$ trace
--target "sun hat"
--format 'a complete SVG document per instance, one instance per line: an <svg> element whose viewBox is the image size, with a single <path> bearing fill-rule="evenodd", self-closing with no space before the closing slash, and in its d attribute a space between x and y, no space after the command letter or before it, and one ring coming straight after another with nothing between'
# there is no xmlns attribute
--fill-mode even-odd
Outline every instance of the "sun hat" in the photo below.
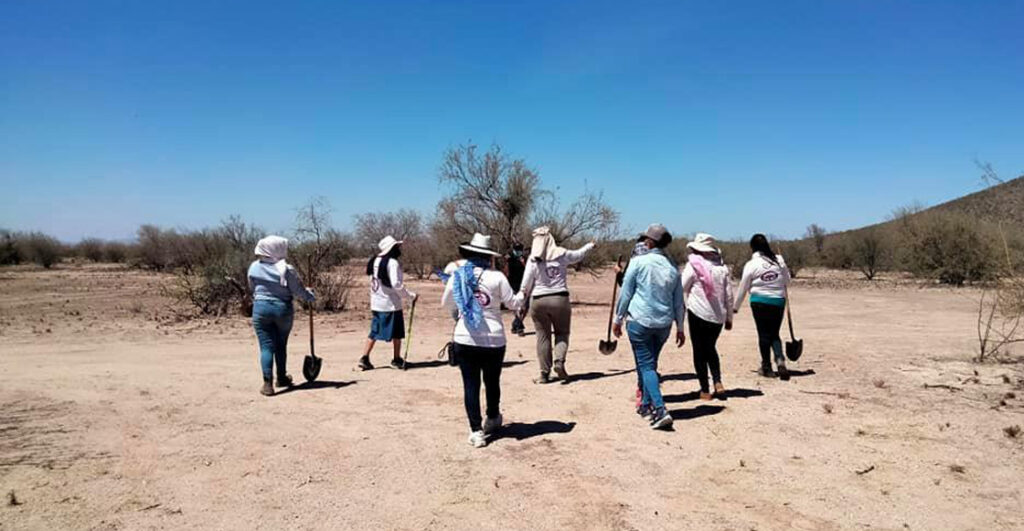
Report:
<svg viewBox="0 0 1024 531"><path fill-rule="evenodd" d="M487 235L483 235L479 233L475 233L470 242L460 245L459 248L491 256L500 256L500 254L492 249L491 244L491 236Z"/></svg>
<svg viewBox="0 0 1024 531"><path fill-rule="evenodd" d="M383 256L390 252L393 247L397 245L400 245L404 242L401 240L396 240L393 236L388 235L381 240L378 244L380 251L379 256Z"/></svg>
<svg viewBox="0 0 1024 531"><path fill-rule="evenodd" d="M694 237L693 241L687 243L687 247L692 250L697 252L718 253L720 254L720 250L715 246L716 242L715 238L712 235L704 233L697 233Z"/></svg>

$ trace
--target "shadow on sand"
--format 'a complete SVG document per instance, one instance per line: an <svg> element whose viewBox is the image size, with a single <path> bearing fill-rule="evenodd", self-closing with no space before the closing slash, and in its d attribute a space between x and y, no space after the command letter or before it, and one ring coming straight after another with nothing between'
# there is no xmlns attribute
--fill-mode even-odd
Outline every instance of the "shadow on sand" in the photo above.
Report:
<svg viewBox="0 0 1024 531"><path fill-rule="evenodd" d="M524 440L530 438L549 434L564 433L568 433L572 431L577 423L573 422L566 423L558 421L546 420L528 424L515 422L503 426L495 435L495 440L508 439Z"/></svg>
<svg viewBox="0 0 1024 531"><path fill-rule="evenodd" d="M590 372L575 374L570 374L568 380L564 383L569 384L578 381L589 381L618 376L635 372L635 369L630 369L626 370L621 370L609 372Z"/></svg>
<svg viewBox="0 0 1024 531"><path fill-rule="evenodd" d="M307 382L277 391L274 396L277 396L298 391L305 391L323 389L337 389L356 384L356 381L338 381L319 380L311 382Z"/></svg>
<svg viewBox="0 0 1024 531"><path fill-rule="evenodd" d="M698 418L717 414L726 409L725 406L715 405L700 405L691 409L681 409L673 410L669 412L671 416L674 420L690 420Z"/></svg>
<svg viewBox="0 0 1024 531"><path fill-rule="evenodd" d="M738 388L734 389L727 389L724 395L715 395L715 399L720 400L727 400L730 398L749 398L765 395L762 391L753 389ZM664 400L666 403L673 402L685 402L699 399L699 391L693 391L688 393L664 395Z"/></svg>

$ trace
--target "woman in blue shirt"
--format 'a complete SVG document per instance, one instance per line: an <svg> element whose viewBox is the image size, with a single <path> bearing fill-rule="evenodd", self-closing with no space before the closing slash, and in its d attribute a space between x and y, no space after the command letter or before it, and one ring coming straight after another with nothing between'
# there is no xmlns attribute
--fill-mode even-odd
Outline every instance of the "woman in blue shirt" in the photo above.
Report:
<svg viewBox="0 0 1024 531"><path fill-rule="evenodd" d="M287 354L287 342L292 326L294 313L293 296L308 302L316 300L312 292L304 287L295 269L286 262L288 246L288 240L279 236L267 236L257 243L255 253L258 259L251 264L248 270L248 283L253 296L253 308L252 321L259 343L263 382L261 394L271 396L275 393L272 382L273 364L277 364L277 387L290 387L293 379L286 372Z"/></svg>

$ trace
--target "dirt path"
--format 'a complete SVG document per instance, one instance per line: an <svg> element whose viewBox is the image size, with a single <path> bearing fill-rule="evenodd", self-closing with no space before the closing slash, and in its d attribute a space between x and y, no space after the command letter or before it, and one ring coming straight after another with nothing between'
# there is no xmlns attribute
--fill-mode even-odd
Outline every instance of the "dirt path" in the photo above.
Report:
<svg viewBox="0 0 1024 531"><path fill-rule="evenodd" d="M971 292L893 287L831 289L826 282L807 282L794 288L799 331L808 344L800 375L789 382L758 378L755 334L748 309L720 342L728 401L698 402L689 346L663 355L664 391L677 420L675 433L652 432L641 423L631 408L635 377L626 341L608 358L596 353L605 329L607 279L580 275L572 279L576 301L569 369L579 377L569 385L535 386L532 337L511 338L502 388L506 430L485 450L469 447L458 372L434 360L451 326L437 310L440 284L421 283L411 370L352 371L369 322L362 310L317 319L318 351L326 359L321 381L268 399L260 396L255 342L246 320L177 321L160 292L163 277L103 268L46 272L0 269L0 488L21 504L0 506L0 529L689 529L1024 529L1024 434L1010 439L1002 429L1024 423L1024 376L1019 365L969 364L974 320ZM289 367L297 378L307 346L305 319L297 319ZM374 361L384 366L389 353L379 348Z"/></svg>

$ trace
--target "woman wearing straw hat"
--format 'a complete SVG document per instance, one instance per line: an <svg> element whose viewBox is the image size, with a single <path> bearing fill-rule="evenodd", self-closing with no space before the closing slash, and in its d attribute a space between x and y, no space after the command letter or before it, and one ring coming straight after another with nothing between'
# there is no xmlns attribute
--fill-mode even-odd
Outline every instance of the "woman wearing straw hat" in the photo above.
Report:
<svg viewBox="0 0 1024 531"><path fill-rule="evenodd" d="M534 382L544 384L551 382L550 373L552 368L564 384L569 377L565 369L565 362L568 349L572 313L567 282L567 266L580 262L595 245L593 241L576 250L567 250L557 245L548 227L541 227L533 231L532 249L523 278L520 293L525 300L530 300L531 316L535 325L537 352L540 375ZM552 346L552 333L556 342Z"/></svg>
<svg viewBox="0 0 1024 531"><path fill-rule="evenodd" d="M287 263L288 240L282 237L270 235L258 241L254 253L258 257L250 266L247 274L249 287L253 295L252 323L259 342L263 384L261 395L270 396L274 395L273 376L273 364L277 364L277 387L290 387L293 379L287 374L287 341L292 327L294 313L293 298L298 297L307 302L315 300L313 293L304 287L295 269Z"/></svg>
<svg viewBox="0 0 1024 531"><path fill-rule="evenodd" d="M790 273L782 256L773 252L766 237L762 234L755 234L750 241L750 246L753 252L752 258L745 265L734 307L734 312L738 312L747 292L750 291L750 305L757 330L761 362L760 375L767 377L774 376L771 365L770 355L773 350L779 377L784 380L789 379L779 331L781 327L785 311L787 287L790 280Z"/></svg>
<svg viewBox="0 0 1024 531"><path fill-rule="evenodd" d="M522 298L515 295L505 275L492 267L492 258L500 255L491 248L491 237L476 233L470 242L460 245L459 252L465 262L453 272L445 287L441 302L457 320L453 335L453 356L459 365L464 387L464 404L470 427L469 443L476 448L487 446L487 438L503 425L500 409L500 377L506 349L506 340L501 314L502 304L514 310L521 308ZM480 406L481 376L486 392L486 421L481 417Z"/></svg>
<svg viewBox="0 0 1024 531"><path fill-rule="evenodd" d="M732 329L732 287L730 281L730 269L723 261L720 250L715 245L715 239L709 234L699 233L686 246L691 252L681 278L686 303L695 371L699 379L701 400L711 400L708 376L709 369L716 397L723 398L725 390L721 380L720 363L716 344L723 327L727 330Z"/></svg>
<svg viewBox="0 0 1024 531"><path fill-rule="evenodd" d="M370 302L372 315L370 332L362 355L357 366L363 370L369 370L374 368L370 361L370 354L377 341L391 342L393 346L393 358L390 366L399 369L405 369L405 363L401 355L401 344L405 334L404 315L402 311L404 299L415 300L417 295L404 287L402 269L398 259L401 255L401 246L403 242L388 235L378 243L379 253L368 261L365 272L370 278Z"/></svg>

